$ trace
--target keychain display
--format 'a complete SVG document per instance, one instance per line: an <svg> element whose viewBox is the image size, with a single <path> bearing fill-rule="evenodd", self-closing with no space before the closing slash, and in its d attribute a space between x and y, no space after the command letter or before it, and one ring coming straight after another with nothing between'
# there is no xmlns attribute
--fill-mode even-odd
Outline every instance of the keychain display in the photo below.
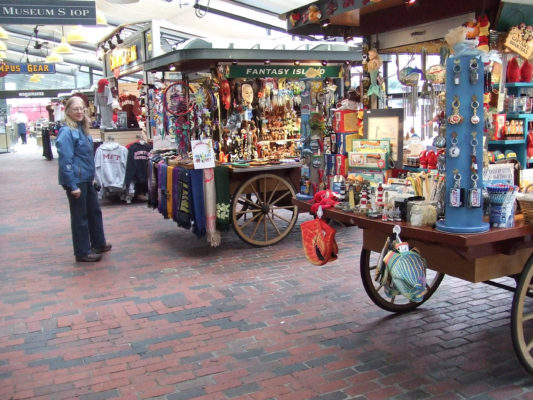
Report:
<svg viewBox="0 0 533 400"><path fill-rule="evenodd" d="M458 169L454 169L453 173L454 185L450 191L450 207L464 207L464 188L461 188L461 175Z"/></svg>
<svg viewBox="0 0 533 400"><path fill-rule="evenodd" d="M473 115L472 115L470 120L473 125L477 125L480 121L480 117L477 115L477 111L480 105L477 99L477 97L476 95L472 95L472 100L471 105L473 112L472 110Z"/></svg>
<svg viewBox="0 0 533 400"><path fill-rule="evenodd" d="M454 233L473 233L484 232L490 229L489 225L483 218L483 175L481 171L481 155L483 151L481 137L483 130L484 111L482 101L484 92L483 71L484 66L480 56L470 54L459 56L451 56L446 65L447 76L453 77L446 81L446 126L445 141L438 140L438 144L445 143L446 147L440 155L446 159L438 163L439 171L443 171L446 175L446 189L445 218L437 221L434 226L437 230Z"/></svg>
<svg viewBox="0 0 533 400"><path fill-rule="evenodd" d="M472 137L471 142L472 149L471 160L471 176L472 186L469 190L468 197L468 207L475 208L481 207L482 203L482 191L478 187L478 181L479 177L478 172L478 168L476 152L476 148L478 144L477 136L477 132L473 131L471 134Z"/></svg>
<svg viewBox="0 0 533 400"><path fill-rule="evenodd" d="M460 149L458 146L457 132L453 131L455 132L452 132L451 146L449 149L448 153L450 157L454 158L459 157L460 153Z"/></svg>
<svg viewBox="0 0 533 400"><path fill-rule="evenodd" d="M464 117L460 115L460 108L461 102L460 104L459 96L455 95L453 101L451 105L452 109L452 113L448 118L448 123L453 125L457 125L462 123L464 119Z"/></svg>

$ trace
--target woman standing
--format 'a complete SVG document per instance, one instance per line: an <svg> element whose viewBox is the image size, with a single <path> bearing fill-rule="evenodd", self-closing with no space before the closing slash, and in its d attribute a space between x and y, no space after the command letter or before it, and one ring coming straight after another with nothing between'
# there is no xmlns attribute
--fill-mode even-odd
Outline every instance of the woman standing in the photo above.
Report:
<svg viewBox="0 0 533 400"><path fill-rule="evenodd" d="M84 102L80 97L72 96L65 105L65 117L64 124L60 129L56 144L58 154L59 174L59 183L66 191L70 209L72 238L75 257L78 262L95 262L100 260L103 252L111 250L112 244L106 243L103 226L102 214L98 200L97 192L93 185L95 169L92 138L89 134L89 122Z"/></svg>

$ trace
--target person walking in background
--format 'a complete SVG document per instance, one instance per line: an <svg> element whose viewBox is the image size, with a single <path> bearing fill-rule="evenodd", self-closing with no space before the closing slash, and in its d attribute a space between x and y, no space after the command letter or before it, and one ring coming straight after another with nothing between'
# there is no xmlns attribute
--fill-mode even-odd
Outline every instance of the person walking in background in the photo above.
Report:
<svg viewBox="0 0 533 400"><path fill-rule="evenodd" d="M14 121L17 126L17 132L21 140L22 144L27 144L27 136L26 136L28 120L27 116L19 110L18 109L15 115L14 120Z"/></svg>
<svg viewBox="0 0 533 400"><path fill-rule="evenodd" d="M102 214L98 200L97 191L94 186L95 168L92 138L89 134L89 121L85 104L80 97L74 96L66 102L64 124L60 129L56 143L58 155L58 171L59 183L65 189L69 203L73 246L76 260L80 262L93 262L100 261L103 253L111 250L112 245L106 242L103 225Z"/></svg>

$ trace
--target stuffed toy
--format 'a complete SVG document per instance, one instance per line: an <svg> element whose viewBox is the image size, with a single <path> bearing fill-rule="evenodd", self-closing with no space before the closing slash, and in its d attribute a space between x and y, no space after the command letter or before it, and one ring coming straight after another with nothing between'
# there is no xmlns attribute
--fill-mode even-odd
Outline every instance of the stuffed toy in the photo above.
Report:
<svg viewBox="0 0 533 400"><path fill-rule="evenodd" d="M506 77L506 79L508 83L515 82L519 82L520 80L520 68L516 57L513 57L509 62L507 66Z"/></svg>
<svg viewBox="0 0 533 400"><path fill-rule="evenodd" d="M301 14L294 12L295 13L291 13L289 17L289 22L290 22L292 27L295 27L297 23L301 20Z"/></svg>
<svg viewBox="0 0 533 400"><path fill-rule="evenodd" d="M320 206L324 209L330 208L335 206L338 202L338 198L334 191L328 190L323 190L315 193L313 200L314 204L312 205L310 210L312 214L316 215L318 210Z"/></svg>
<svg viewBox="0 0 533 400"><path fill-rule="evenodd" d="M307 14L308 14L307 20L311 23L315 23L316 24L320 23L321 17L322 16L319 8L315 5L310 5L312 6L309 6Z"/></svg>
<svg viewBox="0 0 533 400"><path fill-rule="evenodd" d="M479 33L478 36L478 49L479 49L485 52L489 52L489 31L490 23L488 17L485 15L483 15L478 18Z"/></svg>

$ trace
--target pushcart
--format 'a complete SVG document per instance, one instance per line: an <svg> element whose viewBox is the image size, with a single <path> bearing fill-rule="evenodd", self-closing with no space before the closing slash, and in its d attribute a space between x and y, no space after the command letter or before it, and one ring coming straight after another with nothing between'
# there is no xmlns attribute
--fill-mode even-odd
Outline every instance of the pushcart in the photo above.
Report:
<svg viewBox="0 0 533 400"><path fill-rule="evenodd" d="M231 224L236 233L244 242L255 246L267 246L275 244L282 240L290 233L298 218L298 206L291 203L291 199L295 196L300 177L300 163L282 163L275 165L240 167L230 164Z"/></svg>
<svg viewBox="0 0 533 400"><path fill-rule="evenodd" d="M381 308L391 312L401 313L413 310L429 299L437 289L446 274L475 283L481 282L514 292L511 310L511 330L513 346L520 361L528 372L533 373L533 299L533 268L533 227L524 223L523 219L518 215L514 228L494 228L485 233L469 234L453 234L438 231L430 227L416 227L404 222L385 222L379 219L373 219L360 214L345 212L335 208L325 209L322 217L350 226L357 226L363 230L363 241L360 259L360 275L366 292L372 301ZM385 288L374 279L379 255L388 236L392 234L394 225L399 225L401 229L401 238L419 249L428 263L427 280L427 290L421 302L411 302L402 296L388 297L385 292ZM292 202L303 212L309 212L311 207L310 203L293 198ZM517 285L508 285L495 280L504 277L512 277Z"/></svg>

